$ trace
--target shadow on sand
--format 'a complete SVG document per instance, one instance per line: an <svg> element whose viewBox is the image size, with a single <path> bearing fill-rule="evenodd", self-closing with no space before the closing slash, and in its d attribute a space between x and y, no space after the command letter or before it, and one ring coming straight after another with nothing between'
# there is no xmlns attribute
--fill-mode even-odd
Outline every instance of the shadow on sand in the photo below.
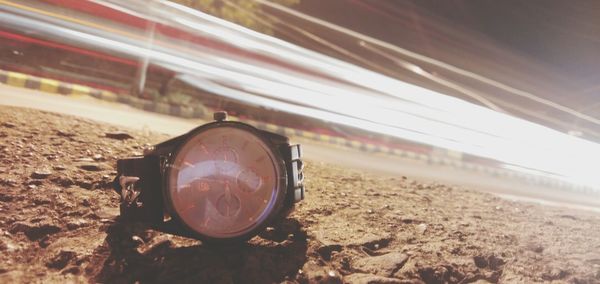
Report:
<svg viewBox="0 0 600 284"><path fill-rule="evenodd" d="M104 244L95 250L94 256L86 270L86 274L90 277L90 281L108 283L270 283L293 279L306 261L307 245L306 234L295 219L287 219L278 224L275 229L249 242L233 246L217 247L191 242L191 246L177 246L165 235L150 231L139 224L124 224L118 220L108 227ZM153 239L163 236L162 240L149 246L144 242L151 243Z"/></svg>

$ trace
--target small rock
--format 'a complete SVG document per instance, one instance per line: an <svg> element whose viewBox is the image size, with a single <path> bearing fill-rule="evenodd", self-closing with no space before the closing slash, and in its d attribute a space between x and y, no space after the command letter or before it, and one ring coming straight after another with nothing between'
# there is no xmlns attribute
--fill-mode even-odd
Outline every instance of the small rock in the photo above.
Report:
<svg viewBox="0 0 600 284"><path fill-rule="evenodd" d="M137 245L136 250L141 254L146 255L152 253L159 254L171 249L175 244L169 239L164 237L162 238L156 238L146 243L142 242L141 244L137 242L132 238L132 242Z"/></svg>
<svg viewBox="0 0 600 284"><path fill-rule="evenodd" d="M124 132L107 132L106 134L105 132L105 137L118 140L122 140L133 139L134 137Z"/></svg>
<svg viewBox="0 0 600 284"><path fill-rule="evenodd" d="M441 265L439 266L427 267L419 268L418 272L422 280L426 283L450 283L451 271L452 267Z"/></svg>
<svg viewBox="0 0 600 284"><path fill-rule="evenodd" d="M76 258L77 254L73 251L69 251L61 250L59 253L49 260L46 264L47 267L59 270L64 268L69 262L75 258Z"/></svg>
<svg viewBox="0 0 600 284"><path fill-rule="evenodd" d="M82 219L77 219L75 220L69 221L66 225L68 230L74 230L85 226L89 223L86 220Z"/></svg>
<svg viewBox="0 0 600 284"><path fill-rule="evenodd" d="M101 171L105 169L101 166L97 164L84 164L77 166L80 168L87 171Z"/></svg>
<svg viewBox="0 0 600 284"><path fill-rule="evenodd" d="M19 245L14 243L9 239L5 240L0 240L0 252L4 252L5 254L7 253L14 252L20 249Z"/></svg>
<svg viewBox="0 0 600 284"><path fill-rule="evenodd" d="M10 202L14 200L14 196L8 194L0 193L0 201L5 202Z"/></svg>
<svg viewBox="0 0 600 284"><path fill-rule="evenodd" d="M66 167L62 165L55 165L57 166L53 166L53 170L61 171L66 169Z"/></svg>
<svg viewBox="0 0 600 284"><path fill-rule="evenodd" d="M0 126L8 128L14 128L16 125L12 123L8 122L2 122L4 123L0 124Z"/></svg>
<svg viewBox="0 0 600 284"><path fill-rule="evenodd" d="M574 220L578 220L578 218L572 215L560 215L559 217L561 218Z"/></svg>
<svg viewBox="0 0 600 284"><path fill-rule="evenodd" d="M99 154L94 154L96 155L93 155L92 159L95 161L100 161L104 160L104 157L103 156Z"/></svg>
<svg viewBox="0 0 600 284"><path fill-rule="evenodd" d="M556 268L552 268L551 270L546 272L542 274L542 279L549 281L559 280L564 278L569 274L567 271L560 269Z"/></svg>
<svg viewBox="0 0 600 284"><path fill-rule="evenodd" d="M354 273L344 277L344 282L351 284L396 284L405 283L400 280L395 278L391 278L380 276L370 274L358 273Z"/></svg>
<svg viewBox="0 0 600 284"><path fill-rule="evenodd" d="M59 130L57 132L56 130L56 135L62 137L72 137L76 136L75 134Z"/></svg>
<svg viewBox="0 0 600 284"><path fill-rule="evenodd" d="M48 170L36 170L31 174L31 178L38 179L44 179L48 177L52 174L52 172Z"/></svg>
<svg viewBox="0 0 600 284"><path fill-rule="evenodd" d="M76 184L82 188L87 189L89 190L94 189L95 186L93 182L89 181L81 181Z"/></svg>
<svg viewBox="0 0 600 284"><path fill-rule="evenodd" d="M490 269L495 270L500 270L505 263L505 261L501 258L494 255L490 255L488 258L488 264Z"/></svg>
<svg viewBox="0 0 600 284"><path fill-rule="evenodd" d="M33 224L25 222L16 222L10 227L9 232L14 233L22 232L32 241L40 239L48 235L58 233L61 229L57 226L53 224L45 222Z"/></svg>
<svg viewBox="0 0 600 284"><path fill-rule="evenodd" d="M487 258L486 258L482 256L476 256L473 258L475 265L479 268L484 268L488 266L488 262Z"/></svg>
<svg viewBox="0 0 600 284"><path fill-rule="evenodd" d="M29 184L27 187L29 188L27 189L32 189L32 190L37 188L37 185L33 184Z"/></svg>
<svg viewBox="0 0 600 284"><path fill-rule="evenodd" d="M532 242L527 244L527 249L537 253L542 253L544 251L544 247L540 244L538 243L534 243Z"/></svg>
<svg viewBox="0 0 600 284"><path fill-rule="evenodd" d="M302 277L305 278L306 282L311 283L342 283L341 276L335 270L332 277L330 273L333 269L329 269L311 261L305 263L302 269Z"/></svg>
<svg viewBox="0 0 600 284"><path fill-rule="evenodd" d="M59 176L51 178L51 181L56 184L65 187L69 187L73 185L74 183L74 181L70 178L66 176Z"/></svg>
<svg viewBox="0 0 600 284"><path fill-rule="evenodd" d="M404 266L404 264L408 261L409 257L405 254L397 252L393 252L384 255L364 258L358 260L354 262L352 266L359 271L389 277L393 275L397 271Z"/></svg>
<svg viewBox="0 0 600 284"><path fill-rule="evenodd" d="M4 185L8 186L13 187L17 185L17 181L13 179L7 178L9 179L4 178L0 178L0 185Z"/></svg>
<svg viewBox="0 0 600 284"><path fill-rule="evenodd" d="M34 185L39 186L43 184L43 180L38 179L34 179L32 180L28 180L26 183L29 185Z"/></svg>
<svg viewBox="0 0 600 284"><path fill-rule="evenodd" d="M66 274L72 274L77 275L81 274L81 268L78 266L73 265L73 266L68 267L61 271L61 274L65 275Z"/></svg>
<svg viewBox="0 0 600 284"><path fill-rule="evenodd" d="M337 244L334 244L330 245L324 245L318 248L317 251L321 256L324 260L328 261L331 260L332 253L335 252L339 252L342 250L342 246Z"/></svg>
<svg viewBox="0 0 600 284"><path fill-rule="evenodd" d="M49 246L51 243L50 237L47 235L45 236L39 240L38 239L38 244L39 244L41 248L45 248Z"/></svg>
<svg viewBox="0 0 600 284"><path fill-rule="evenodd" d="M426 231L428 227L427 224L422 223L422 224L417 225L416 228L417 233L422 234L424 234Z"/></svg>
<svg viewBox="0 0 600 284"><path fill-rule="evenodd" d="M390 236L386 236L371 234L369 233L360 238L354 239L351 243L347 244L352 246L357 245L365 247L371 250L374 250L385 247L393 240Z"/></svg>

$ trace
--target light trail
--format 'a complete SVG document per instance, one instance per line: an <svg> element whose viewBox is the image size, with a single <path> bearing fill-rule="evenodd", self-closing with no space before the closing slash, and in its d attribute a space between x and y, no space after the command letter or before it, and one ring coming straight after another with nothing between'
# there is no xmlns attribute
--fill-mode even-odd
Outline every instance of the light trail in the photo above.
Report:
<svg viewBox="0 0 600 284"><path fill-rule="evenodd" d="M491 79L482 76L472 72L464 70L452 65L446 63L399 47L391 44L342 27L316 18L294 10L266 0L253 0L259 3L274 9L317 24L342 33L352 36L356 38L379 46L418 60L444 69L456 74L482 82L513 94L553 108L566 113L570 114L579 118L595 124L600 125L600 119L579 112L573 109L543 98L537 96L533 94L507 85Z"/></svg>
<svg viewBox="0 0 600 284"><path fill-rule="evenodd" d="M33 12L15 11L0 5L0 23L13 29L34 30L47 37L134 57L148 57L153 64L178 72L183 80L198 87L231 99L336 123L483 157L495 159L513 165L559 175L572 182L597 187L600 183L596 170L600 165L600 145L564 134L542 126L396 80L371 71L311 52L278 40L266 37L196 11L189 11L172 3L157 1L145 8L156 12L152 18L226 42L251 49L273 57L287 59L295 64L352 83L346 84L251 60L231 60L218 53L206 53L206 49L194 51L172 47L156 40L157 44L148 49L143 40L120 34L112 34L81 22L57 23L50 13L39 15ZM168 14L182 10L183 14Z"/></svg>

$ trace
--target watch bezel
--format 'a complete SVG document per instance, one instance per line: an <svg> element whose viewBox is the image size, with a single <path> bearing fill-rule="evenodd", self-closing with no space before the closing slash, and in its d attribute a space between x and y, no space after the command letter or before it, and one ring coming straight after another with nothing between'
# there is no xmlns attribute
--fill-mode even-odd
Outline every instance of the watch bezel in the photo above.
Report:
<svg viewBox="0 0 600 284"><path fill-rule="evenodd" d="M282 154L276 145L258 129L250 125L244 123L233 121L218 121L203 125L194 129L187 133L180 139L171 152L167 159L163 173L162 192L165 209L172 219L180 225L184 230L187 235L205 242L218 243L238 242L247 240L257 235L265 229L273 220L279 216L284 206L288 194L287 190L288 186L287 168ZM169 188L171 171L173 163L180 152L188 142L201 133L208 130L222 127L232 127L244 130L249 132L265 143L274 156L274 163L279 173L277 181L276 197L271 212L262 222L247 232L238 236L221 238L211 236L200 233L184 222L177 212L174 207Z"/></svg>

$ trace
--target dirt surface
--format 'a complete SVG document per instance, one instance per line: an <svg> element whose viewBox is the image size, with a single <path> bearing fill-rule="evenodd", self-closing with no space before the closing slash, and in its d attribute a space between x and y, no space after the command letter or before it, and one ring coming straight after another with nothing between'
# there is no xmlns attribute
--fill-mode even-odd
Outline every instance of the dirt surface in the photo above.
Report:
<svg viewBox="0 0 600 284"><path fill-rule="evenodd" d="M61 282L94 282L117 283L148 282L241 283L304 282L349 283L529 283L535 282L576 283L600 283L600 214L508 201L491 195L438 184L423 184L404 177L384 178L310 162L306 168L307 197L288 218L246 244L227 248L214 248L196 241L149 230L140 224L122 224L118 218L118 197L110 188L117 158L143 152L144 146L162 141L166 136L118 128L72 117L18 108L0 107L0 283Z"/></svg>

